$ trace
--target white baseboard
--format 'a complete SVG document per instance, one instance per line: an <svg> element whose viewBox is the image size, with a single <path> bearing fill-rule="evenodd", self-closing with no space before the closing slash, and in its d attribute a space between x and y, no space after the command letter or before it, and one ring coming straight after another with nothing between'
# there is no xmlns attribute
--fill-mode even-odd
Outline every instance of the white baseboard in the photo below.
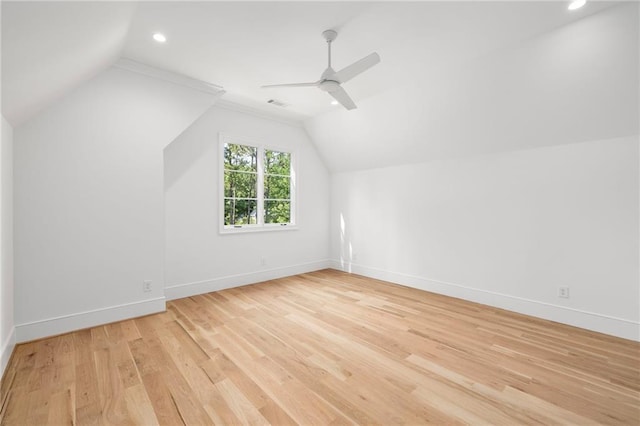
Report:
<svg viewBox="0 0 640 426"><path fill-rule="evenodd" d="M640 341L640 323L624 319L523 298L426 278L350 263L343 264L337 260L332 260L331 264L334 269L357 274L431 292L471 301L507 310L603 333L631 340Z"/></svg>
<svg viewBox="0 0 640 426"><path fill-rule="evenodd" d="M165 295L168 300L172 300L191 296L260 282L329 268L331 263L328 259L318 261L276 268L241 274L227 276L201 281L175 285L165 287Z"/></svg>
<svg viewBox="0 0 640 426"><path fill-rule="evenodd" d="M166 310L165 297L156 298L98 309L62 316L16 325L16 341L19 343L78 330L110 323L131 318L162 312Z"/></svg>
<svg viewBox="0 0 640 426"><path fill-rule="evenodd" d="M12 327L8 337L2 343L0 357L0 377L3 375L16 343L16 328Z"/></svg>

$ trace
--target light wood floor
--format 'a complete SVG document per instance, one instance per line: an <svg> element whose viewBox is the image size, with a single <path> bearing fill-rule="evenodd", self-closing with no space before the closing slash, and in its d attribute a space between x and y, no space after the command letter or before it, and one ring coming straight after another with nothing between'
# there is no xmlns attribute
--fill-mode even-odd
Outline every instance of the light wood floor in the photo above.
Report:
<svg viewBox="0 0 640 426"><path fill-rule="evenodd" d="M1 420L3 424L219 424L420 424L424 423L521 424L640 424L640 344L450 298L329 270L169 302L167 312L54 337L17 346L0 388Z"/></svg>

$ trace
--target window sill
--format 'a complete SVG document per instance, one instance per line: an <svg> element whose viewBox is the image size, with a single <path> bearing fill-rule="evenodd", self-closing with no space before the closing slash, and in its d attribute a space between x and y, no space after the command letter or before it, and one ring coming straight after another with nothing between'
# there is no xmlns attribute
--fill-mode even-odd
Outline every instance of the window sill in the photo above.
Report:
<svg viewBox="0 0 640 426"><path fill-rule="evenodd" d="M287 226L279 225L264 225L262 226L245 226L237 228L233 227L225 227L220 229L219 232L222 235L229 235L249 233L274 232L294 231L299 229L297 225L285 225Z"/></svg>

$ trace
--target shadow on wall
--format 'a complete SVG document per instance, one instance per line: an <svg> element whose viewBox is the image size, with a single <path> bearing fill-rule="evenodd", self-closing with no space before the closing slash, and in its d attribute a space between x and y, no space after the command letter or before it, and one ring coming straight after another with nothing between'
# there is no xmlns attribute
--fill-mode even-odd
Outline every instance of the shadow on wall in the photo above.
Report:
<svg viewBox="0 0 640 426"><path fill-rule="evenodd" d="M207 151L217 146L217 135L213 135L214 141L208 138L197 138L183 137L186 135L197 130L199 122L208 121L211 114L213 114L214 104L191 125L188 127L163 149L164 179L164 188L165 192L175 184L185 172L191 168L195 162L202 158Z"/></svg>

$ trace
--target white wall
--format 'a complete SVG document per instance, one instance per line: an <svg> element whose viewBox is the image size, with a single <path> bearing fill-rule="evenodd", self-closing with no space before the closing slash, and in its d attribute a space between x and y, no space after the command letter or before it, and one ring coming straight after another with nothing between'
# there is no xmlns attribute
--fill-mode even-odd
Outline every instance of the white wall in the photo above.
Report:
<svg viewBox="0 0 640 426"><path fill-rule="evenodd" d="M15 236L16 330L18 342L164 309L163 240L163 148L215 102L215 95L113 66L15 130ZM152 280L154 290L147 294L142 291L143 280Z"/></svg>
<svg viewBox="0 0 640 426"><path fill-rule="evenodd" d="M512 47L477 58L459 69L425 75L420 83L361 102L357 114L346 116L338 111L304 123L332 170L342 171L332 178L332 258L336 266L368 275L629 338L640 340L640 310L638 234L639 42L638 4L620 4ZM558 286L570 286L570 299L557 298Z"/></svg>
<svg viewBox="0 0 640 426"><path fill-rule="evenodd" d="M2 375L15 345L14 306L13 254L13 129L2 115L1 120L0 169L0 281L0 375Z"/></svg>
<svg viewBox="0 0 640 426"><path fill-rule="evenodd" d="M0 378L3 374L15 345L14 308L13 252L13 128L4 117L4 111L0 107ZM0 54L0 94L2 90L2 77L1 72L2 59ZM0 22L2 15L2 7L0 7ZM2 35L0 30L0 46Z"/></svg>
<svg viewBox="0 0 640 426"><path fill-rule="evenodd" d="M633 339L640 340L639 211L639 149L638 136L604 140L489 155L465 159L444 160L357 172L337 173L332 178L332 255L335 267L408 285ZM559 286L570 286L570 299L562 299L557 296Z"/></svg>
<svg viewBox="0 0 640 426"><path fill-rule="evenodd" d="M329 251L329 174L303 129L216 105L207 112L165 150L166 270L167 298L175 298L327 267ZM219 163L218 136L220 132L246 138L269 145L293 150L297 158L297 179L298 191L297 230L224 235L219 235ZM266 265L260 265L260 257L265 257Z"/></svg>

